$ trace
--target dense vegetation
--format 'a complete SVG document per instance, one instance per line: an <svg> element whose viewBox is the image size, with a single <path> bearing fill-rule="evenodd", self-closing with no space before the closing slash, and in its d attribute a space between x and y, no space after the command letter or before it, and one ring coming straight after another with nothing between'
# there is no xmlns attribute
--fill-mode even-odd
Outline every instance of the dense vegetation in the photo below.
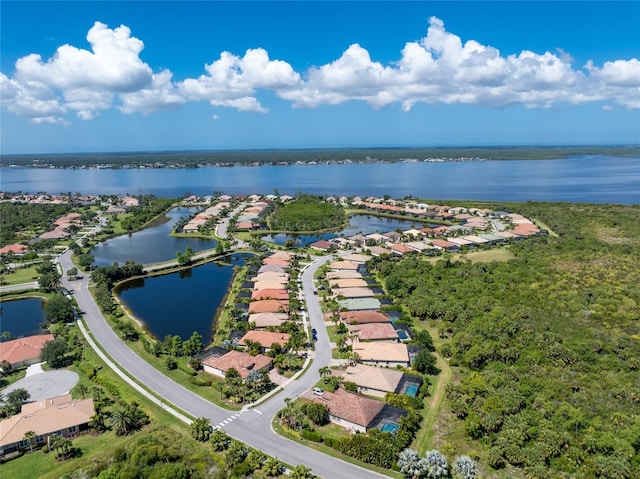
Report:
<svg viewBox="0 0 640 479"><path fill-rule="evenodd" d="M55 220L68 213L72 210L72 205L36 204L29 204L2 202L0 204L0 247L16 242L30 240L35 234L44 232Z"/></svg>
<svg viewBox="0 0 640 479"><path fill-rule="evenodd" d="M28 155L1 155L0 166L16 165L23 166L72 168L85 166L107 165L113 168L124 168L142 166L159 168L171 166L175 167L192 168L211 165L230 166L237 164L263 163L270 164L291 164L299 162L327 162L348 160L353 162L400 161L407 159L444 158L456 159L465 158L478 158L499 160L508 159L549 159L580 155L590 155L597 154L615 156L638 157L640 148L619 146L557 146L553 147L487 147L465 148L399 148L295 150L178 151L174 152L134 153L107 153Z"/></svg>
<svg viewBox="0 0 640 479"><path fill-rule="evenodd" d="M171 207L175 200L170 198L158 198L153 195L141 195L137 197L139 201L139 206L130 208L126 211L129 215L122 219L121 224L122 228L126 231L133 231L140 228L157 216Z"/></svg>
<svg viewBox="0 0 640 479"><path fill-rule="evenodd" d="M269 218L270 226L272 230L299 232L304 231L313 231L337 228L342 226L346 219L344 210L341 206L331 203L326 202L323 198L309 195L299 195L295 200L278 206Z"/></svg>
<svg viewBox="0 0 640 479"><path fill-rule="evenodd" d="M371 265L383 279L389 292L401 300L415 318L430 326L437 326L445 342L440 351L454 367L455 379L448 389L449 408L464 425L466 435L482 444L483 457L478 461L498 469L508 464L524 469L529 477L561 477L564 473L580 477L640 478L640 337L637 330L640 317L640 207L527 203L516 207L518 211L543 221L560 235L519 242L510 247L517 258L503 263L453 262L446 258L434 264L419 259L375 260Z"/></svg>

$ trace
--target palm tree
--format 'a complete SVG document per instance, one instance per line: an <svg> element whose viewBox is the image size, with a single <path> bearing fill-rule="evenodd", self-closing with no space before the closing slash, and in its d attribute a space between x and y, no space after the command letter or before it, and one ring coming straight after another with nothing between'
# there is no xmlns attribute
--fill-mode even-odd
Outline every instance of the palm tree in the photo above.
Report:
<svg viewBox="0 0 640 479"><path fill-rule="evenodd" d="M116 435L126 435L133 431L135 425L133 419L129 413L129 411L123 407L116 407L112 412L109 419L109 426L115 431Z"/></svg>
<svg viewBox="0 0 640 479"><path fill-rule="evenodd" d="M319 369L319 373L322 379L324 379L329 376L331 375L331 370L328 366L324 366L320 368Z"/></svg>
<svg viewBox="0 0 640 479"><path fill-rule="evenodd" d="M29 443L30 451L33 451L33 444L35 437L36 439L36 433L32 430L28 430L30 431L25 432L24 437L23 439L30 442Z"/></svg>
<svg viewBox="0 0 640 479"><path fill-rule="evenodd" d="M82 384L81 383L78 387L78 391L82 396L83 400L84 399L87 392L88 392L88 388L86 385Z"/></svg>

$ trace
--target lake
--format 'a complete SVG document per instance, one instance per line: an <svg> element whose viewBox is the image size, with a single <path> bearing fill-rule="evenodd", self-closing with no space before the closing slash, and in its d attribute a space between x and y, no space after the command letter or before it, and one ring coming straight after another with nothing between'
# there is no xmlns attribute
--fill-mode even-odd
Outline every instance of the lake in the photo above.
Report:
<svg viewBox="0 0 640 479"><path fill-rule="evenodd" d="M234 266L244 265L244 255L233 255L230 264L210 263L171 274L131 280L122 284L115 292L135 317L145 325L147 330L162 342L167 334L178 335L184 340L188 339L195 330L202 335L205 345L211 342L213 321L217 310L228 290L234 274Z"/></svg>
<svg viewBox="0 0 640 479"><path fill-rule="evenodd" d="M189 245L194 252L217 247L217 241L199 238L181 238L170 236L173 227L180 219L193 213L196 209L179 207L169 211L166 216L168 220L140 231L127 235L123 235L110 239L95 246L91 251L95 258L95 265L100 266L109 265L115 262L122 264L129 259L138 263L149 264L175 259L177 251L183 252Z"/></svg>
<svg viewBox="0 0 640 479"><path fill-rule="evenodd" d="M42 331L40 325L46 321L44 310L44 301L39 298L28 298L19 300L5 301L1 301L0 330L2 333L7 332L11 333L11 339L37 334Z"/></svg>
<svg viewBox="0 0 640 479"><path fill-rule="evenodd" d="M357 234L362 234L383 233L400 229L404 231L413 228L421 228L429 225L418 221L405 220L401 220L370 215L357 214L349 216L349 225L340 231L330 232L314 235L289 235L285 234L267 235L261 237L263 240L280 245L284 245L287 239L292 239L297 246L306 246L309 244L322 239L327 240L340 236L348 237Z"/></svg>
<svg viewBox="0 0 640 479"><path fill-rule="evenodd" d="M640 158L622 158L603 156L582 156L562 159L546 160L475 161L465 162L419 162L334 164L248 167L210 167L191 169L52 169L0 168L3 192L71 191L92 194L152 194L165 197L177 197L189 192L199 195L211 194L216 190L231 194L269 194L275 190L292 195L299 191L312 194L330 195L389 196L399 198L411 195L427 199L438 199L504 201L552 201L631 204L640 203Z"/></svg>

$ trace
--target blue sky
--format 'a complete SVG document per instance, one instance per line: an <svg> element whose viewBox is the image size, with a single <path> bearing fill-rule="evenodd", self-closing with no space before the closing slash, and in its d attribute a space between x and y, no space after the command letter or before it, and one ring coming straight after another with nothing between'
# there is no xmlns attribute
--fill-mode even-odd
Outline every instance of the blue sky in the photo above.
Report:
<svg viewBox="0 0 640 479"><path fill-rule="evenodd" d="M19 2L3 0L0 4L2 108L0 135L2 154L158 150L349 147L608 144L640 144L640 2L206 2Z"/></svg>

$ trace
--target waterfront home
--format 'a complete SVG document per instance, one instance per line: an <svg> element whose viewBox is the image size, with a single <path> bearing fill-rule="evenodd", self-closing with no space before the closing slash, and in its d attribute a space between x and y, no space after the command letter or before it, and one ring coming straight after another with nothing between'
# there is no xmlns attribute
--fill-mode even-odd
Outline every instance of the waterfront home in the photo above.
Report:
<svg viewBox="0 0 640 479"><path fill-rule="evenodd" d="M73 400L70 394L67 394L22 405L20 413L0 422L0 456L26 449L34 446L39 447L47 443L51 435L61 435L67 437L76 435L81 431L88 429L89 422L95 413L93 399ZM36 436L30 441L25 439L25 434L32 430Z"/></svg>
<svg viewBox="0 0 640 479"><path fill-rule="evenodd" d="M209 356L202 361L204 371L218 377L224 378L226 373L230 369L234 369L238 372L242 379L246 380L251 375L258 371L269 371L273 366L272 358L260 354L253 356L241 351L232 350L221 356Z"/></svg>
<svg viewBox="0 0 640 479"><path fill-rule="evenodd" d="M289 320L289 315L286 313L270 313L256 313L249 315L248 321L254 325L256 329L266 328L274 326L276 327L281 325L285 321Z"/></svg>
<svg viewBox="0 0 640 479"><path fill-rule="evenodd" d="M356 324L379 323L391 323L390 316L386 312L377 310L364 310L362 311L347 311L339 313L341 320L348 325Z"/></svg>
<svg viewBox="0 0 640 479"><path fill-rule="evenodd" d="M262 260L262 265L277 265L282 267L286 269L290 266L290 259L286 258L274 257L268 257Z"/></svg>
<svg viewBox="0 0 640 479"><path fill-rule="evenodd" d="M6 361L10 364L12 369L30 365L40 361L41 350L47 342L55 339L52 334L44 334L42 335L35 335L12 340L8 341L0 342L0 361Z"/></svg>
<svg viewBox="0 0 640 479"><path fill-rule="evenodd" d="M259 281L253 284L253 290L255 291L265 289L285 289L287 282L286 280L262 280L264 281ZM277 297L273 299L278 299Z"/></svg>
<svg viewBox="0 0 640 479"><path fill-rule="evenodd" d="M410 367L410 359L407 345L402 343L380 342L356 342L352 344L352 351L358 354L360 362L376 366L394 367L399 365L406 367Z"/></svg>
<svg viewBox="0 0 640 479"><path fill-rule="evenodd" d="M391 323L381 323L368 323L352 325L348 326L349 333L355 335L359 341L374 341L395 342L399 341L398 333Z"/></svg>
<svg viewBox="0 0 640 479"><path fill-rule="evenodd" d="M270 299L268 300L262 300L254 301L249 304L248 312L251 313L280 312L288 312L289 308L289 300L280 300Z"/></svg>
<svg viewBox="0 0 640 479"><path fill-rule="evenodd" d="M320 251L325 252L329 251L331 248L335 248L335 245L326 240L320 240L309 244L310 249L311 248Z"/></svg>
<svg viewBox="0 0 640 479"><path fill-rule="evenodd" d="M285 289L277 288L269 288L267 289L255 289L251 294L251 299L254 300L272 299L281 300L289 300L289 294Z"/></svg>
<svg viewBox="0 0 640 479"><path fill-rule="evenodd" d="M256 275L252 280L256 282L270 280L284 280L285 282L289 280L289 274L281 272L264 272Z"/></svg>
<svg viewBox="0 0 640 479"><path fill-rule="evenodd" d="M274 344L278 344L282 348L284 348L288 342L291 336L291 334L259 330L246 331L246 334L239 340L238 345L242 348L247 348L247 342L259 343L261 348L261 352L268 352Z"/></svg>
<svg viewBox="0 0 640 479"><path fill-rule="evenodd" d="M286 273L286 268L283 267L279 265L273 264L262 265L258 270L258 274L269 272L282 273Z"/></svg>

